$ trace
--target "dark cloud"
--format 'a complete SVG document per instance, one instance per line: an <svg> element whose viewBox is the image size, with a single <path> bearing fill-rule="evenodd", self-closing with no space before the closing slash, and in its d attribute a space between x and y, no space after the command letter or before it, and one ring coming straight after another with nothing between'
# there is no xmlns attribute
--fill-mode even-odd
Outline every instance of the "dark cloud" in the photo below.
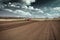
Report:
<svg viewBox="0 0 60 40"><path fill-rule="evenodd" d="M36 2L32 3L33 4L31 5L36 7L37 5L37 7L46 6L55 6L59 5L60 4L60 0L36 0ZM56 4L57 4L58 5L56 5Z"/></svg>
<svg viewBox="0 0 60 40"><path fill-rule="evenodd" d="M0 3L2 3L2 4L0 4L0 9L1 9L1 11L0 11L0 16L32 17L32 18L56 18L56 17L60 17L60 7L54 7L54 6L60 6L60 0L0 0ZM40 8L37 8L37 7L41 7L41 9ZM47 8L46 6L48 6ZM52 8L53 6L54 8ZM33 8L36 7L36 8ZM1 6L1 5L3 5ZM42 7L42 6L44 6ZM3 10L2 10L3 9ZM2 11L2 12L1 12Z"/></svg>
<svg viewBox="0 0 60 40"><path fill-rule="evenodd" d="M1 3L8 4L10 1L12 3L17 2L21 2L21 0L1 0Z"/></svg>
<svg viewBox="0 0 60 40"><path fill-rule="evenodd" d="M59 6L60 2L60 0L35 0L35 2L31 2L30 0L30 4L29 4L29 0L0 0L0 3L8 4L9 2L13 3L16 2L24 4L22 3L25 2L24 5L25 3L30 5L36 7L47 6Z"/></svg>

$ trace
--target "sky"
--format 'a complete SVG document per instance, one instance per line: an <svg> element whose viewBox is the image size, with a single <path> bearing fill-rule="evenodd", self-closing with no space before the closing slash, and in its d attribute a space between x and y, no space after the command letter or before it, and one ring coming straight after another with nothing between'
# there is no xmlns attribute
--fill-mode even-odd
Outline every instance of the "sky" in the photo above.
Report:
<svg viewBox="0 0 60 40"><path fill-rule="evenodd" d="M60 0L0 0L0 16L7 17L20 17L33 18L56 18L60 17Z"/></svg>

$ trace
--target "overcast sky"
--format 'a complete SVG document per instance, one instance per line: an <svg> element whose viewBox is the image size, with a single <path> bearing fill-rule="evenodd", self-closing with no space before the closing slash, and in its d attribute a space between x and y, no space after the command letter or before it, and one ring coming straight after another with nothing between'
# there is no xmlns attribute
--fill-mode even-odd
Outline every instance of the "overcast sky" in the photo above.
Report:
<svg viewBox="0 0 60 40"><path fill-rule="evenodd" d="M17 17L46 18L47 17L47 18L56 18L56 17L60 17L59 15L60 15L60 0L0 0L0 16L17 16ZM4 10L3 12L2 10ZM19 5L17 6L17 5ZM7 11L5 12L5 11ZM1 12L2 11L2 12Z"/></svg>
<svg viewBox="0 0 60 40"><path fill-rule="evenodd" d="M52 6L52 3L54 7L56 3L57 4L60 3L60 0L0 0L2 4L3 3L7 3L12 2L12 3L14 2L25 3L23 4L27 3L25 4L30 5L37 7L36 6L40 7L43 6ZM57 6L57 5L56 4L56 6Z"/></svg>

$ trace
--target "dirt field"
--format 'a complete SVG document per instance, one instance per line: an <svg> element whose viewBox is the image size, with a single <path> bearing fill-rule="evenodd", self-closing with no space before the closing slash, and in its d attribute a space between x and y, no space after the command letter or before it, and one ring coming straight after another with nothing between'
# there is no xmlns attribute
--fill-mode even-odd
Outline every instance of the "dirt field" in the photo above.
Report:
<svg viewBox="0 0 60 40"><path fill-rule="evenodd" d="M33 21L25 22L21 22L17 21L11 22L7 21L9 22L2 22L4 21L0 22L0 40L60 40L60 20L54 20L56 21L52 20L50 21Z"/></svg>

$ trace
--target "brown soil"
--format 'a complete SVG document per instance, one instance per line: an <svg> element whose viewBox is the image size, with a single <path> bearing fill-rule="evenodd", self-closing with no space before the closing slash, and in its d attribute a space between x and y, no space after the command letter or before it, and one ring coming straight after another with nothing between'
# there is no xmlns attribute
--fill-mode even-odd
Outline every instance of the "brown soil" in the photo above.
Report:
<svg viewBox="0 0 60 40"><path fill-rule="evenodd" d="M10 22L10 25L9 23L7 24L5 23L0 25L0 30L1 28L0 35L0 40L60 40L60 20L55 20L57 21L52 20L54 21L50 20L52 21L42 21L32 22L22 23L23 25L21 27L21 23L18 22L14 23ZM3 29L6 28L6 30ZM13 25L12 26L12 24L13 24ZM24 26L24 24L25 24L25 25ZM11 28L10 29L10 27L11 27Z"/></svg>

